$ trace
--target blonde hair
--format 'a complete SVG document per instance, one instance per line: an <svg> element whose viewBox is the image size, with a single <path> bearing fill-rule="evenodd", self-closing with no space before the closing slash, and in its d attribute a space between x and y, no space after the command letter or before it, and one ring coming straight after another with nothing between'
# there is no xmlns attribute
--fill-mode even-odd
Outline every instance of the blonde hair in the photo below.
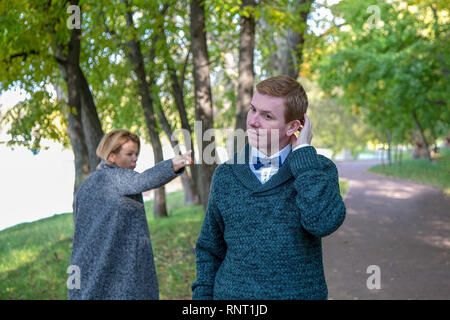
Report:
<svg viewBox="0 0 450 320"><path fill-rule="evenodd" d="M138 147L138 155L140 151L140 140L138 136L125 129L117 129L110 132L103 137L98 146L96 152L97 156L106 161L111 153L115 153L115 154L119 153L121 149L123 144L129 141L132 141L136 143Z"/></svg>
<svg viewBox="0 0 450 320"><path fill-rule="evenodd" d="M285 101L285 107L284 114L286 123L293 120L302 120L305 113L306 113L308 106L308 101L306 93L301 84L292 78L282 75L263 80L256 85L256 90L261 94L268 95L274 97L283 97Z"/></svg>

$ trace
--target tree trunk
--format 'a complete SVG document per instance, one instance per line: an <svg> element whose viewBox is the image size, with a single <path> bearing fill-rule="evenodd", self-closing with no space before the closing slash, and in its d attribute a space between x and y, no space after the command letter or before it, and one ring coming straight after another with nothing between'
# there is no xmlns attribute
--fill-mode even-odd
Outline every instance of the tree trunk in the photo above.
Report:
<svg viewBox="0 0 450 320"><path fill-rule="evenodd" d="M202 126L200 132L196 132L198 148L200 153L199 178L198 183L200 198L205 209L207 208L212 177L218 161L215 149L215 139L213 135L211 143L204 141L203 137L206 130L213 128L213 111L210 81L209 59L208 56L206 38L205 13L204 2L201 0L191 0L190 11L191 46L193 55L195 104L195 117L196 121L201 121ZM211 156L214 158L211 164L205 163L203 155L205 148L210 144L212 148Z"/></svg>
<svg viewBox="0 0 450 320"><path fill-rule="evenodd" d="M80 56L81 34L81 29L73 29L71 32L71 37L67 46L67 55L64 54L64 48L60 47L55 48L55 55L63 60L62 64L65 69L66 75L71 80L71 87L68 86L68 90L76 90L76 94L80 97L77 98L77 105L80 104L80 114L83 125L82 127L89 156L89 164L90 172L94 172L99 162L99 159L96 154L97 147L103 135L95 104L89 87L86 79L79 65ZM71 5L78 5L78 1L72 0ZM61 61L59 61L60 65L61 67ZM70 93L69 95L69 102L70 100Z"/></svg>
<svg viewBox="0 0 450 320"><path fill-rule="evenodd" d="M98 165L100 160L96 153L97 148L104 134L101 125L98 115L96 107L92 94L87 81L80 67L78 65L79 78L81 89L81 97L82 111L81 116L83 124L89 156L90 169L91 173L95 171Z"/></svg>
<svg viewBox="0 0 450 320"><path fill-rule="evenodd" d="M73 80L69 83L66 72L63 72L67 86L71 88L68 92L69 94L69 99L66 99L61 87L55 84L57 95L57 99L65 102L66 106L62 114L67 114L68 122L67 133L69 137L74 155L75 178L73 192L73 212L75 215L75 206L74 208L76 194L82 183L90 175L89 164L89 158L82 125L81 116L81 108L79 98L76 88L72 90L72 84ZM75 222L75 216L73 218Z"/></svg>
<svg viewBox="0 0 450 320"><path fill-rule="evenodd" d="M276 75L283 74L283 70L282 61L283 53L282 48L285 48L285 43L283 43L282 39L279 34L274 34L272 39L269 38L269 42L271 43L271 46L277 49L271 50L270 59L270 66L268 72L271 74ZM266 22L262 18L261 23L261 27L264 28L266 32L270 33L273 28L270 24Z"/></svg>
<svg viewBox="0 0 450 320"><path fill-rule="evenodd" d="M153 101L150 94L149 87L145 79L145 74L143 78L141 72L144 68L143 64L138 68L142 68L140 72L141 75L138 76L138 85L142 103L144 110L144 114L147 127L149 131L150 140L152 147L154 156L155 164L163 161L163 153L158 131L157 126L156 119L154 115L153 105ZM165 192L165 188L163 185L162 187L155 189L154 210L154 217L167 217L166 199Z"/></svg>
<svg viewBox="0 0 450 320"><path fill-rule="evenodd" d="M395 149L394 154L394 163L398 163L399 159L398 160L399 152L399 147L400 146L396 145L394 151Z"/></svg>
<svg viewBox="0 0 450 320"><path fill-rule="evenodd" d="M423 142L426 150L426 154L429 161L430 162L432 162L431 156L429 150L429 145L425 137L423 128L420 123L419 121L415 110L413 110L412 113L412 115L416 124L418 128Z"/></svg>
<svg viewBox="0 0 450 320"><path fill-rule="evenodd" d="M246 129L246 120L251 101L253 95L254 75L254 58L255 36L255 21L254 14L253 11L250 17L241 16L240 27L239 60L238 64L239 74L238 85L237 108L235 130L241 129L245 131ZM244 0L242 3L242 7L249 6L255 8L256 4L255 0ZM238 152L236 140L234 143L234 150Z"/></svg>
<svg viewBox="0 0 450 320"><path fill-rule="evenodd" d="M72 147L74 153L75 175L75 180L73 194L74 199L79 188L83 182L89 175L92 170L90 163L90 156L88 147L86 141L86 135L82 115L82 100L83 90L81 86L79 67L80 42L81 32L79 29L72 30L70 41L67 45L68 49L67 54L64 53L64 46L58 45L53 46L54 57L58 64L62 75L67 87L67 112L63 112L68 116L68 126L67 131ZM61 90L57 88L59 90L58 97L62 96ZM77 1L72 1L72 4L77 4Z"/></svg>
<svg viewBox="0 0 450 320"><path fill-rule="evenodd" d="M182 129L189 133L189 137L187 137L192 145L186 147L192 150L191 155L194 160L195 158L195 150L192 144L192 130L188 120L185 106L183 89L184 85L184 74L182 74L181 81L179 79L168 49L167 39L164 31L163 34L167 53L165 56L165 64L171 81L172 93L176 107L180 116L181 124ZM185 205L199 204L201 203L196 181L196 171L197 165L194 164L189 167L191 174L188 173L189 170L185 170L185 173L181 176L183 185ZM161 117L160 122L170 141L173 134L172 129L165 118ZM174 142L171 141L174 151L177 152L176 147L178 140ZM186 58L184 67L187 65L190 52L189 50Z"/></svg>
<svg viewBox="0 0 450 320"><path fill-rule="evenodd" d="M289 28L287 33L286 44L284 52L282 67L282 73L291 77L294 79L298 78L300 72L300 68L303 61L303 48L305 40L305 36L307 28L307 18L310 11L313 0L298 0L295 4L295 11L299 13L299 18L298 29L294 31L292 28Z"/></svg>
<svg viewBox="0 0 450 320"><path fill-rule="evenodd" d="M189 137L185 137L189 140L191 145L186 147L190 147L192 151L191 155L194 160L195 158L195 150L193 141L192 128L189 123L187 116L185 104L184 100L183 87L183 80L182 82L183 76L180 82L175 69L171 66L170 62L167 62L166 65L171 79L172 93L174 97L175 103L180 116L182 129L189 133ZM201 204L200 199L198 187L199 183L199 164L192 164L189 168L192 174L191 173L190 179L192 179L191 185L193 189L191 192L193 195L194 199L199 199L194 201L195 204Z"/></svg>
<svg viewBox="0 0 450 320"><path fill-rule="evenodd" d="M80 106L76 107L76 101L72 100L70 104L60 85L55 83L54 86L55 87L58 101L63 101L65 107L62 112L67 116L68 122L67 133L69 137L74 155L75 173L75 180L73 193L74 199L76 194L76 193L84 180L90 175L89 164L89 159L80 116L80 112L75 111L80 109ZM74 111L70 106L72 103L74 107ZM72 98L76 98L75 94Z"/></svg>
<svg viewBox="0 0 450 320"><path fill-rule="evenodd" d="M388 165L390 166L392 165L391 156L391 139L392 135L390 129L387 134L388 142Z"/></svg>
<svg viewBox="0 0 450 320"><path fill-rule="evenodd" d="M181 175L181 177L184 193L184 204L186 205L201 204L200 199L192 179L187 170ZM173 135L172 129L165 116L162 110L158 115L161 125L163 129L169 138L173 149L176 154L178 147L179 142L178 139L172 140L171 138Z"/></svg>
<svg viewBox="0 0 450 320"><path fill-rule="evenodd" d="M141 97L141 101L152 147L154 156L155 164L163 161L163 154L156 121L153 105L153 99L151 95L149 83L147 82L146 73L144 65L144 61L139 41L135 38L127 42L128 48L129 46L128 56L133 66L134 71L137 77L139 94ZM154 205L154 217L167 217L166 199L164 186L161 187L155 190ZM129 4L127 1L123 1L127 7L126 18L128 28L134 29L131 9Z"/></svg>

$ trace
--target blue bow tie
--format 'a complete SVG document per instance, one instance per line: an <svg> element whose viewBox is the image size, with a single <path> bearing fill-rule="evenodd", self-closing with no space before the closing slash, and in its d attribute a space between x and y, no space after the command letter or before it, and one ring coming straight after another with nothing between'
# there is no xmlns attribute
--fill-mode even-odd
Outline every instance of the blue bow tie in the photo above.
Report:
<svg viewBox="0 0 450 320"><path fill-rule="evenodd" d="M282 164L281 156L278 156L278 158L271 159L255 157L252 157L252 163L256 171L263 167L280 167Z"/></svg>

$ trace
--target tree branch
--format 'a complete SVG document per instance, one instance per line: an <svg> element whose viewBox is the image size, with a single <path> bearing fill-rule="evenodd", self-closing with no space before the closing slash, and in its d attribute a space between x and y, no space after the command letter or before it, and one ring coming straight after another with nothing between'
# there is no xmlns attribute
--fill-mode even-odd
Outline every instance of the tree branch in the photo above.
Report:
<svg viewBox="0 0 450 320"><path fill-rule="evenodd" d="M105 12L102 10L100 14L102 16L103 20L103 24L105 28L106 33L110 35L113 40L118 47L123 47L127 46L127 44L123 42L120 41L120 38L118 34L113 30L109 29L109 28L106 21Z"/></svg>
<svg viewBox="0 0 450 320"><path fill-rule="evenodd" d="M186 70L188 65L189 57L191 52L191 48L189 46L188 52L186 56L182 71L182 73L180 79L180 86L183 93L184 90L184 86Z"/></svg>
<svg viewBox="0 0 450 320"><path fill-rule="evenodd" d="M446 106L448 104L444 101L440 100L431 100L427 99L427 103L428 102L432 104L442 105Z"/></svg>
<svg viewBox="0 0 450 320"><path fill-rule="evenodd" d="M346 25L350 25L347 23L342 23L337 25L335 24L334 24L327 30L323 33L317 36L319 38L321 38L329 34L334 31L335 28L341 28L339 27Z"/></svg>
<svg viewBox="0 0 450 320"><path fill-rule="evenodd" d="M26 59L28 55L33 54L39 54L39 52L34 50L32 50L28 52L23 52L11 55L9 58L11 60L18 57L24 57L24 61Z"/></svg>

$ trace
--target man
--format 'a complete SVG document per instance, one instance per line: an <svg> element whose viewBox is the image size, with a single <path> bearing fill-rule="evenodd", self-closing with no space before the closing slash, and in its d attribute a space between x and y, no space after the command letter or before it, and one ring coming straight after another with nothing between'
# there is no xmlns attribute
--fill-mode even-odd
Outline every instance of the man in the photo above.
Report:
<svg viewBox="0 0 450 320"><path fill-rule="evenodd" d="M337 169L332 161L316 152L310 144L312 137L310 121L305 114L308 104L306 93L298 82L286 76L279 76L264 80L257 85L247 117L248 142L243 150L227 162L218 166L213 176L206 214L196 247L197 261L197 279L192 285L193 299L247 300L252 299L327 299L328 293L322 263L321 239L335 231L342 223L345 217L346 209L340 195ZM300 129L298 138L293 134Z"/></svg>

